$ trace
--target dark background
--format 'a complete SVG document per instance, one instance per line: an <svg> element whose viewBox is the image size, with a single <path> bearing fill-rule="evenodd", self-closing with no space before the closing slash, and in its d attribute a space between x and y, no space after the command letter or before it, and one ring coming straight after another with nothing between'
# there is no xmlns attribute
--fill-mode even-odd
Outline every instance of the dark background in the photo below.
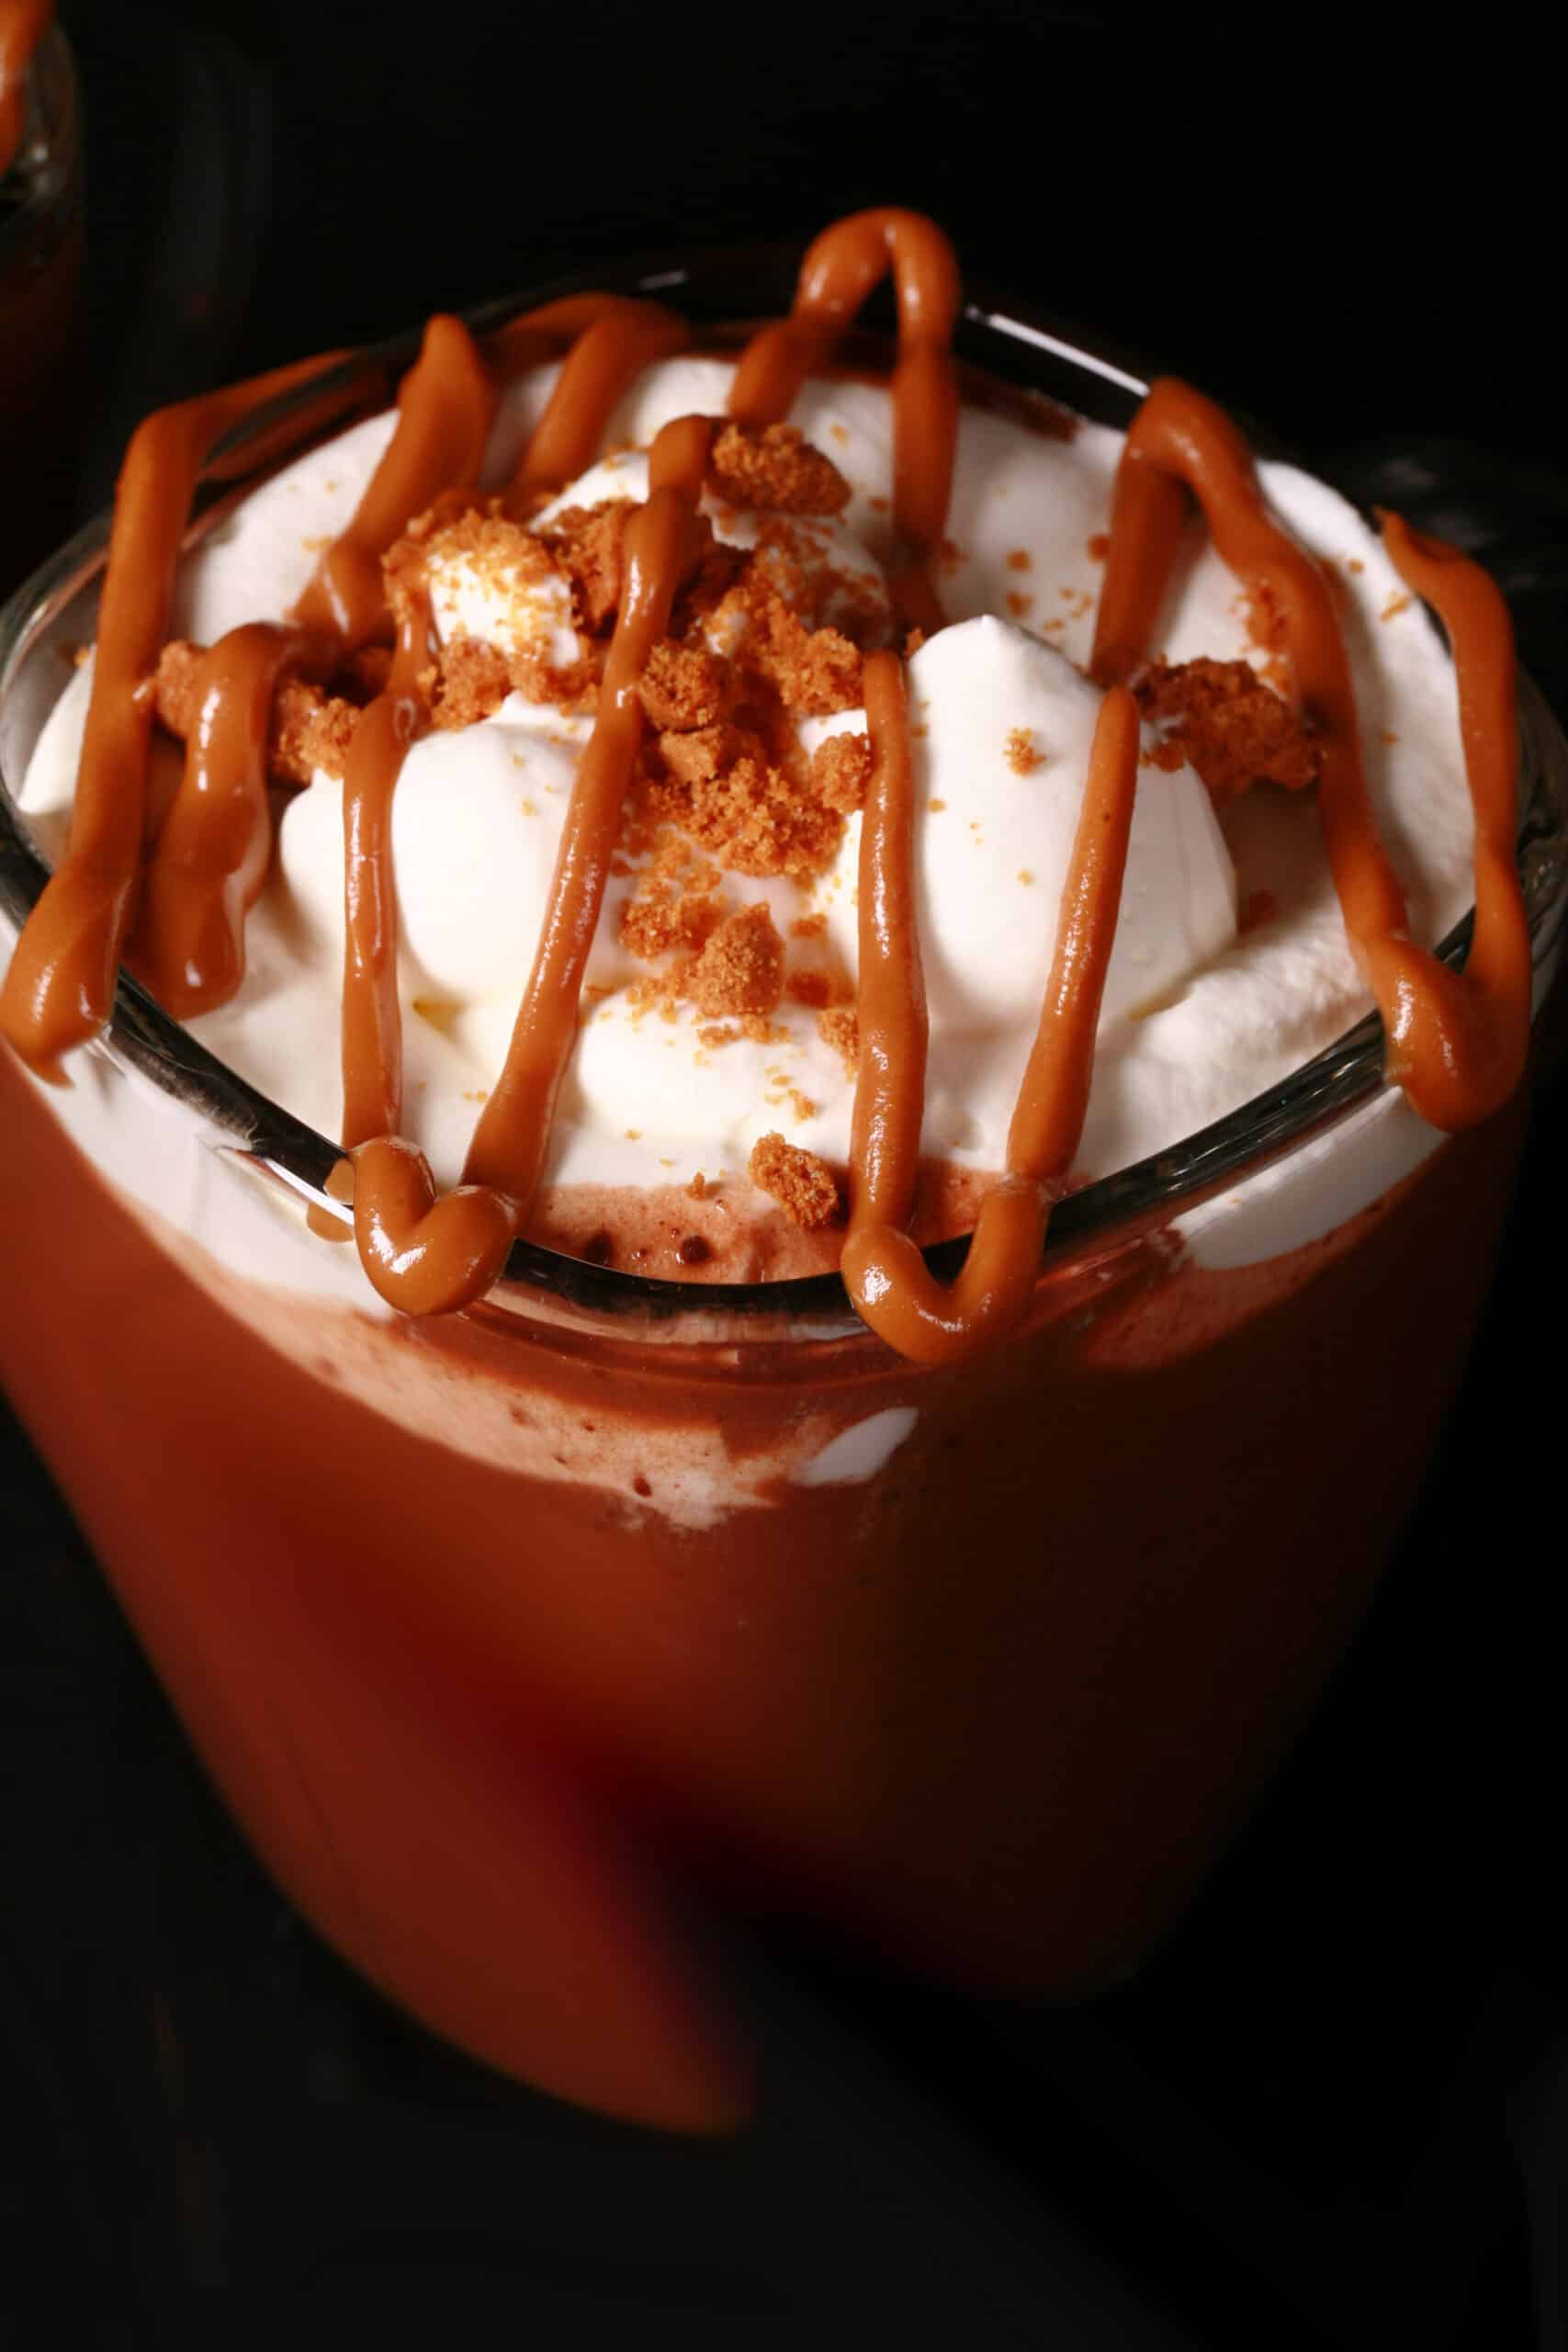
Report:
<svg viewBox="0 0 1568 2352"><path fill-rule="evenodd" d="M745 2150L697 2151L576 2117L456 2062L365 1996L275 1899L210 1799L37 1461L13 1428L0 1457L7 1573L0 1581L0 2065L18 2188L0 2220L0 2340L29 2343L28 2291L51 2297L50 2342L158 2347L413 2332L461 2346L502 2324L542 2343L842 2344L869 2330L969 2344L1515 2347L1564 2340L1562 2214L1568 2186L1568 1974L1552 1903L1561 1851L1561 1677L1550 1605L1562 1571L1562 1088L1548 1080L1486 1328L1418 1518L1333 1694L1259 1815L1170 1945L1131 1984L1084 2010L1040 2014L901 1988L804 1950L747 1954L768 2056L763 2128ZM372 336L602 253L811 232L855 205L897 199L938 214L968 268L1201 383L1370 495L1389 495L1487 554L1509 586L1530 666L1568 708L1568 498L1551 347L1560 228L1546 69L1506 11L1442 44L1431 17L1403 14L1396 33L1330 10L1234 33L1222 18L910 0L814 16L448 0L409 31L383 6L62 5L85 82L90 246L77 412L44 501L54 537L105 494L124 431L149 404L306 350Z"/></svg>
<svg viewBox="0 0 1568 2352"><path fill-rule="evenodd" d="M1445 42L1411 14L1384 28L1378 11L1303 10L1243 41L1217 11L1057 10L1010 0L881 0L795 17L703 5L660 10L619 0L535 10L480 0L430 5L412 32L376 0L279 8L269 0L191 0L168 7L64 6L85 62L107 78L137 150L98 157L122 306L143 300L148 222L177 226L186 266L224 252L186 325L236 368L389 331L437 306L460 307L565 263L664 243L774 234L795 239L857 205L895 200L933 210L953 234L964 265L1191 375L1307 447L1343 448L1379 433L1475 435L1522 457L1552 457L1560 443L1561 396L1543 355L1560 237L1549 92L1506 7ZM205 117L150 136L173 83ZM208 168L220 149L229 187L220 206ZM187 35L171 69L169 27Z"/></svg>

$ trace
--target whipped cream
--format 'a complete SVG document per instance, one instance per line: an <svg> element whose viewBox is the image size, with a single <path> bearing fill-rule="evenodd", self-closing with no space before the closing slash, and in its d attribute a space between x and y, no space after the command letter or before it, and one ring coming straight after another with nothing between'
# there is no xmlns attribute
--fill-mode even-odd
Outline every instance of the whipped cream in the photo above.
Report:
<svg viewBox="0 0 1568 2352"><path fill-rule="evenodd" d="M1121 435L1086 421L1055 438L999 412L964 410L939 589L953 623L910 661L920 937L931 1021L923 1148L931 1158L978 1172L997 1170L1034 1029L1100 695L1084 677ZM1367 1009L1307 799L1258 788L1217 819L1192 772L1145 767L1077 1171L1087 1180L1162 1149L1247 1100L1326 1045ZM515 692L486 720L426 736L410 752L394 801L407 1125L443 1182L457 1177L478 1109L500 1069L536 943L587 718ZM635 870L611 881L590 964L580 1041L559 1102L546 1183L652 1187L743 1174L751 1144L772 1130L833 1161L848 1157L853 1081L808 1006L784 999L766 1037L711 1044L690 1004L649 1010L632 992L646 972L617 935ZM1419 939L1437 940L1468 906L1471 828L1451 669L1438 638L1354 510L1325 485L1289 467L1264 465L1260 479L1280 519L1337 569L1372 800ZM262 1091L331 1136L340 1114L336 1041L343 936L342 786L321 772L285 806L272 875L249 923L249 974L232 1002L189 1023L200 1041ZM179 574L173 629L205 644L243 620L284 617L356 503L393 427L389 415L359 424L277 473L191 551ZM812 523L836 577L875 602L891 547L892 405L879 387L827 380L807 386L791 416L851 483L841 516ZM646 446L674 416L723 412L732 368L718 359L679 358L648 369L610 424L610 457L537 517L646 490ZM794 971L826 967L853 988L858 816L827 872L808 882L726 875L722 911L767 903ZM569 599L547 578L514 594L457 559L431 577L437 631L570 662L578 650ZM1166 659L1258 660L1237 585L1195 527L1154 642ZM58 704L31 762L21 803L51 851L71 799L90 681L86 664ZM487 458L486 480L502 481L556 378L536 369L508 393ZM708 501L718 537L753 545L757 518ZM852 710L800 722L803 747L865 722ZM1269 910L1237 935L1238 910Z"/></svg>

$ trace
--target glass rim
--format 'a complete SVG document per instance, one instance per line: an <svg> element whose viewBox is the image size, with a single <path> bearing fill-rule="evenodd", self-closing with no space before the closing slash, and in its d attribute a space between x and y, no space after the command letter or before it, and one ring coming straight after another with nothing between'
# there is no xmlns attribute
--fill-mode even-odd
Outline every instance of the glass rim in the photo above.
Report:
<svg viewBox="0 0 1568 2352"><path fill-rule="evenodd" d="M1040 1266L1042 1279L1084 1250L1128 1242L1185 1213L1340 1124L1385 1086L1382 1022L1374 1010L1276 1083L1181 1140L1069 1193L1054 1209ZM106 1043L120 1059L233 1136L236 1148L295 1193L345 1225L352 1216L324 1187L344 1149L247 1083L208 1051L122 969ZM1123 428L1148 384L1126 351L1011 296L967 285L954 349L994 379ZM522 1238L513 1243L501 1282L603 1316L761 1313L817 1321L854 1312L839 1272L748 1283L677 1281L600 1266ZM786 307L802 249L770 243L634 256L542 280L464 313L470 329L483 334L539 302L590 287L676 300L706 324L734 322L735 296L693 298L736 274ZM1521 671L1517 681L1521 797L1517 854L1538 971L1557 944L1568 896L1568 743L1535 683ZM390 393L423 333L418 325L349 356L258 411L220 443L205 480L224 474L222 495L198 507L191 530L198 537L253 486L232 479L234 459L325 394ZM48 560L0 607L0 710L40 639L103 570L112 512L105 509ZM20 816L0 761L0 907L19 927L40 895L50 874ZM966 1234L928 1247L924 1258L940 1280L953 1277L970 1247ZM1450 968L1462 968L1472 935L1472 909L1434 951ZM1243 419L1258 454L1300 463L1273 435ZM343 430L362 410L350 404L319 435Z"/></svg>

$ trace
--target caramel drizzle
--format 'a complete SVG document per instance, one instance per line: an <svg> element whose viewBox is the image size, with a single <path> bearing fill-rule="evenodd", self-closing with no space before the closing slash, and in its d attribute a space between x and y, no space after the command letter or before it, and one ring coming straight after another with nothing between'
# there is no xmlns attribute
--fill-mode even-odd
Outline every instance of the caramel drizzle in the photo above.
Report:
<svg viewBox="0 0 1568 2352"><path fill-rule="evenodd" d="M67 848L24 929L0 991L0 1030L36 1074L60 1082L62 1056L97 1035L108 1020L118 970L136 911L147 816L153 675L168 628L174 573L195 487L204 472L219 480L265 454L260 447L213 463L214 446L257 408L294 389L333 363L318 356L156 413L136 428L120 473L98 625L94 675ZM272 448L288 435L301 436L354 404L365 388L355 380L325 394L266 441Z"/></svg>
<svg viewBox="0 0 1568 2352"><path fill-rule="evenodd" d="M52 19L52 0L0 0L0 177L9 169L20 147L25 127L27 73L31 61Z"/></svg>
<svg viewBox="0 0 1568 2352"><path fill-rule="evenodd" d="M587 316L565 360L546 409L519 462L506 502L512 513L525 513L538 493L553 492L584 472L599 455L612 414L626 387L645 367L682 350L691 338L685 322L657 304L626 300L597 316Z"/></svg>
<svg viewBox="0 0 1568 2352"><path fill-rule="evenodd" d="M1318 804L1326 854L1351 947L1385 1024L1389 1074L1429 1123L1450 1132L1478 1124L1508 1099L1524 1073L1532 981L1529 929L1514 859L1517 738L1515 660L1511 627L1502 594L1480 566L1387 514L1380 515L1386 548L1404 582L1435 608L1448 631L1458 680L1461 738L1475 824L1475 919L1467 968L1458 975L1409 938L1406 904L1377 831L1362 768L1350 667L1324 570L1267 512L1247 442L1229 418L1192 389L1168 379L1156 381L1130 429L1116 479L1111 536L1091 668L1102 684L1128 678L1145 656L1166 594L1191 492L1200 503L1217 551L1251 594L1269 596L1282 615L1298 704L1318 735L1323 758Z"/></svg>
<svg viewBox="0 0 1568 2352"><path fill-rule="evenodd" d="M1089 1098L1100 1009L1115 933L1135 794L1140 741L1137 705L1124 685L1110 690L1098 720L1041 1017L1010 1127L1005 1172L982 1204L964 1265L950 1289L936 1282L907 1228L914 1208L922 1122L928 1020L919 946L913 870L913 798L908 714L901 668L894 655L879 651L867 659L864 685L874 761L863 821L859 877L860 1059L852 1141L852 1215L842 1259L843 1278L861 1317L902 1355L928 1364L957 1361L994 1338L1018 1317L1036 1277L1051 1208L1066 1190Z"/></svg>
<svg viewBox="0 0 1568 2352"><path fill-rule="evenodd" d="M400 1127L403 1102L401 1029L397 966L399 922L392 842L392 805L396 784L408 749L428 722L430 704L422 681L434 659L427 599L415 594L400 627L387 684L360 715L347 751L343 793L345 939L342 1005L343 1141L350 1147Z"/></svg>
<svg viewBox="0 0 1568 2352"><path fill-rule="evenodd" d="M804 257L791 316L759 332L737 366L728 406L739 423L761 425L784 419L808 377L825 367L865 300L889 270L895 278L898 317L897 356L891 380L895 424L894 515L908 553L890 582L895 605L906 621L931 636L944 622L929 568L942 546L957 441L959 401L950 346L962 294L952 245L928 217L895 207L851 215L818 235Z"/></svg>
<svg viewBox="0 0 1568 2352"><path fill-rule="evenodd" d="M129 967L172 1015L182 1020L229 1000L245 976L245 917L264 886L272 837L265 752L268 718L276 684L288 671L327 674L333 663L308 633L257 622L233 628L203 655L192 695L197 713L189 735L181 781L148 857L138 914L125 954Z"/></svg>
<svg viewBox="0 0 1568 2352"><path fill-rule="evenodd" d="M342 651L354 651L374 636L385 614L381 560L412 518L452 484L472 482L479 471L499 395L470 334L457 318L439 313L427 322L418 358L399 387L397 426L349 524L323 556L295 609L296 620L335 638Z"/></svg>

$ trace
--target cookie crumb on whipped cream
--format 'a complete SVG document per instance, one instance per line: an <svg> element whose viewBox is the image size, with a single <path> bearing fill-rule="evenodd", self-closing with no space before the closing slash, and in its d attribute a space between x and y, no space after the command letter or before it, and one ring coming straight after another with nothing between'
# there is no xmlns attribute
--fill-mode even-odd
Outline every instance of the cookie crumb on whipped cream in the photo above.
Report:
<svg viewBox="0 0 1568 2352"><path fill-rule="evenodd" d="M748 1170L753 1184L778 1200L794 1224L809 1231L828 1227L840 1222L842 1206L840 1185L831 1170L818 1156L788 1142L776 1130L761 1137L751 1150Z"/></svg>

